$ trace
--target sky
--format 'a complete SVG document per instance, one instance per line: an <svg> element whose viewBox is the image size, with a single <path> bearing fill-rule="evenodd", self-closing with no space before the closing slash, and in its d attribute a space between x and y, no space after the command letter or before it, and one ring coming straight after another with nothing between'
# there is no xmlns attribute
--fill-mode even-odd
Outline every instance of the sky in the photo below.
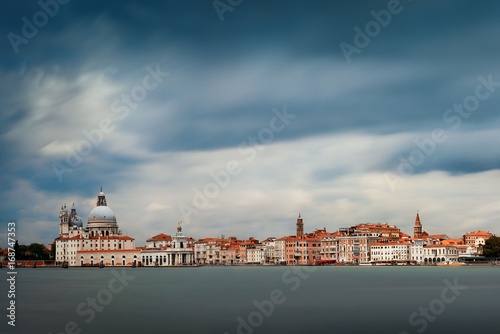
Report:
<svg viewBox="0 0 500 334"><path fill-rule="evenodd" d="M294 235L297 215L303 215L306 232L325 227L330 231L363 223L388 223L411 235L417 210L427 233L457 237L480 228L499 235L500 137L500 43L499 1L467 1L463 0L317 1L202 0L194 1L9 1L3 2L0 17L0 120L1 188L0 246L7 247L7 222L16 221L16 238L21 244L50 243L59 235L59 207L74 203L85 224L101 186L123 233L135 237L137 247L158 233L174 234L178 221L183 220L184 233L195 238L227 236L264 238Z"/></svg>

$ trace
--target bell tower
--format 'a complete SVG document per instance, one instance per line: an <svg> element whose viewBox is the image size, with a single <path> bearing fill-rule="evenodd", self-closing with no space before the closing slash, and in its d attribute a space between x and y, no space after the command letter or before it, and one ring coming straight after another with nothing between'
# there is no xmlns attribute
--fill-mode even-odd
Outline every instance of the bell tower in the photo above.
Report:
<svg viewBox="0 0 500 334"><path fill-rule="evenodd" d="M301 218L301 214L299 213L296 224L296 234L297 238L303 239L303 219Z"/></svg>
<svg viewBox="0 0 500 334"><path fill-rule="evenodd" d="M68 211L65 204L61 206L59 217L60 217L60 234L61 236L66 235L68 235L69 231L69 220Z"/></svg>
<svg viewBox="0 0 500 334"><path fill-rule="evenodd" d="M417 213L414 225L414 238L417 239L421 239L422 237L422 226L420 220L418 210Z"/></svg>

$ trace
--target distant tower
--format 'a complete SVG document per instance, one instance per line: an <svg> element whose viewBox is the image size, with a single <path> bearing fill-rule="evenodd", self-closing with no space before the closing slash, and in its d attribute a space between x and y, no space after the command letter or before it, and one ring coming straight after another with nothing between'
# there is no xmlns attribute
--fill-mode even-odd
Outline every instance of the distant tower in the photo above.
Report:
<svg viewBox="0 0 500 334"><path fill-rule="evenodd" d="M417 213L414 226L414 238L417 239L421 239L422 237L422 227L421 222L420 220L418 210Z"/></svg>
<svg viewBox="0 0 500 334"><path fill-rule="evenodd" d="M297 219L296 228L296 236L299 238L303 238L303 218L302 220L301 215L299 212L299 215Z"/></svg>
<svg viewBox="0 0 500 334"><path fill-rule="evenodd" d="M67 209L65 203L61 208L59 216L60 218L60 235L68 235L69 229L69 218Z"/></svg>

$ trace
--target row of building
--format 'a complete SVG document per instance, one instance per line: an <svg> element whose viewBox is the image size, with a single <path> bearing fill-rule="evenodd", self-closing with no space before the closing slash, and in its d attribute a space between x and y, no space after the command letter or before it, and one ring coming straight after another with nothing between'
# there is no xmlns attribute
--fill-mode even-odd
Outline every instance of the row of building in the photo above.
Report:
<svg viewBox="0 0 500 334"><path fill-rule="evenodd" d="M349 264L428 264L453 263L464 257L473 257L482 253L482 247L487 239L493 235L489 232L483 231L470 232L458 239L453 239L444 234L430 235L423 231L418 212L415 219L413 236L401 232L399 228L386 224L361 224L329 233L325 228L316 230L310 233L304 233L304 224L300 213L296 221L296 234L278 238L270 237L260 242L256 239L240 240L235 237L207 238L196 240L183 234L181 222L179 223L175 235L159 234L147 240L145 246L136 248L134 238L122 234L118 227L115 214L107 205L106 199L101 187L97 197L96 207L89 214L86 228L76 211L74 204L70 211L63 205L60 211L60 234L55 240L55 251L56 263L71 266L95 266L99 265L120 266L175 266L198 265L238 265L243 264L296 265Z"/></svg>

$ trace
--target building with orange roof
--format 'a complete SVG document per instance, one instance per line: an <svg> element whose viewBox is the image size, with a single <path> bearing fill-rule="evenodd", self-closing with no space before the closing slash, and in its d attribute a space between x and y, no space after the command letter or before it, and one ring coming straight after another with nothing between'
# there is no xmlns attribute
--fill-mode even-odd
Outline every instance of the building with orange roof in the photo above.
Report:
<svg viewBox="0 0 500 334"><path fill-rule="evenodd" d="M317 261L321 260L321 242L318 236L319 235L326 231L320 230L307 234L304 233L304 225L300 212L296 224L296 236L291 236L280 242L285 244L285 258L283 262L289 265L313 265L317 263Z"/></svg>
<svg viewBox="0 0 500 334"><path fill-rule="evenodd" d="M202 265L208 264L210 265L246 263L246 249L259 242L252 238L246 241L237 240L235 236L229 238L206 238L200 239L194 242L194 254L196 263Z"/></svg>
<svg viewBox="0 0 500 334"><path fill-rule="evenodd" d="M488 240L493 234L488 231L476 230L476 231L465 233L462 238L464 243L465 244L474 247L474 250L475 254L482 254L483 248L485 244L486 240Z"/></svg>
<svg viewBox="0 0 500 334"><path fill-rule="evenodd" d="M349 228L342 228L338 230L339 235L336 236L337 242L335 246L337 254L337 261L341 263L352 264L368 264L371 260L371 245L380 242L397 242L403 235L398 227L384 223L365 223L353 226Z"/></svg>
<svg viewBox="0 0 500 334"><path fill-rule="evenodd" d="M220 260L221 264L228 265L238 264L240 262L239 259L239 245L236 243L232 243L228 244L225 244L221 245L221 253Z"/></svg>
<svg viewBox="0 0 500 334"><path fill-rule="evenodd" d="M357 234L348 235L337 237L338 241L338 260L340 263L353 264L365 264L370 263L371 257L370 250L371 252L371 245L381 241L383 239L379 236L375 235Z"/></svg>
<svg viewBox="0 0 500 334"><path fill-rule="evenodd" d="M338 261L339 247L339 242L338 237L343 234L337 230L336 232L323 234L320 240L320 250L321 260L325 263L334 263Z"/></svg>
<svg viewBox="0 0 500 334"><path fill-rule="evenodd" d="M302 238L292 237L288 238L286 245L286 265L314 265L319 260L321 260L321 243L320 239L315 237L311 237L303 236Z"/></svg>
<svg viewBox="0 0 500 334"><path fill-rule="evenodd" d="M161 248L167 246L171 246L172 244L172 237L173 236L162 233L160 233L146 240L146 248Z"/></svg>

